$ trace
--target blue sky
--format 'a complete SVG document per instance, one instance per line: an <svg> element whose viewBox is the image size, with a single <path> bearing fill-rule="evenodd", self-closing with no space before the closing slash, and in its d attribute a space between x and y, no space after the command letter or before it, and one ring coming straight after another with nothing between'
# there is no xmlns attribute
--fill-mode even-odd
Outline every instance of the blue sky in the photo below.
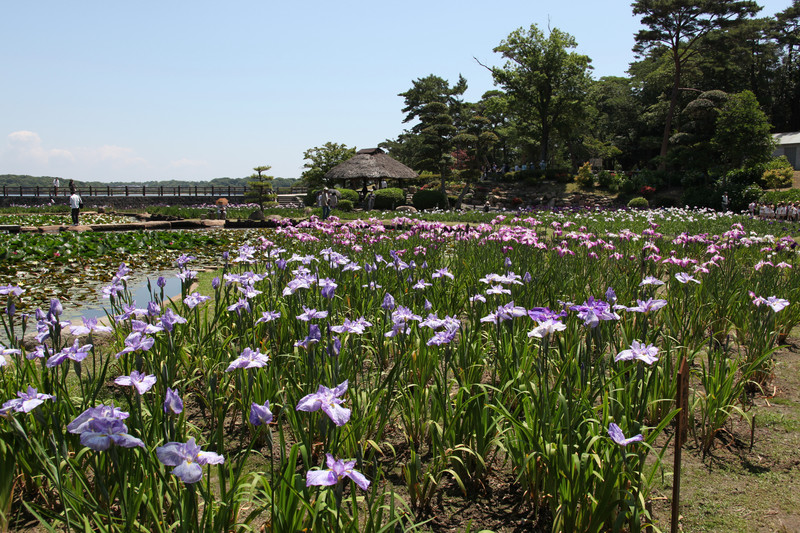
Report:
<svg viewBox="0 0 800 533"><path fill-rule="evenodd" d="M410 88L412 80L434 74L454 82L462 73L470 85L465 99L474 101L493 86L491 75L472 58L489 65L502 63L492 49L513 30L535 23L541 28L556 27L576 37L579 51L591 57L595 76L623 75L632 59L633 36L640 27L627 1L578 0L553 2L527 0L363 2L185 1L39 1L5 2L0 27L2 78L0 85L0 174L54 175L81 180L205 179L248 176L256 165L272 165L272 175L296 179L302 171L304 150L330 141L366 149L403 132L402 98L396 95ZM764 17L787 8L792 0L758 0Z"/></svg>

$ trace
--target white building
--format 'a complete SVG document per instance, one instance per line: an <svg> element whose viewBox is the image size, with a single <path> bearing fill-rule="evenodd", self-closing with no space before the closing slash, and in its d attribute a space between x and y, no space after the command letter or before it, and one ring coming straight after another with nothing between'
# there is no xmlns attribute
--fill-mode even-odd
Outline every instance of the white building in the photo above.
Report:
<svg viewBox="0 0 800 533"><path fill-rule="evenodd" d="M776 157L785 156L795 170L800 170L800 132L789 132L785 133L772 134L777 144L776 149L773 154Z"/></svg>

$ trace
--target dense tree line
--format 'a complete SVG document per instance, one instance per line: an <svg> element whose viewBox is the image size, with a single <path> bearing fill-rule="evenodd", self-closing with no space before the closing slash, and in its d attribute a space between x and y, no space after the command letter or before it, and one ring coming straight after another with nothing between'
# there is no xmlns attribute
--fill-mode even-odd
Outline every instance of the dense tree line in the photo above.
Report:
<svg viewBox="0 0 800 533"><path fill-rule="evenodd" d="M494 49L506 63L489 69L498 88L484 94L478 102L463 101L468 81L460 77L454 85L434 74L413 81L410 89L400 94L410 129L381 144L393 157L418 170L429 170L445 178L450 169L485 170L531 169L542 173L557 169L573 171L587 161L601 162L606 169L627 171L646 170L657 185L680 185L689 190L726 182L727 173L768 163L773 150L771 132L800 131L800 0L773 17L757 17L761 8L756 2L739 0L636 0L632 5L633 14L640 16L644 28L635 35L635 59L625 77L591 77L591 58L575 51L577 44L573 36L555 27L546 33L535 25L514 31Z"/></svg>
<svg viewBox="0 0 800 533"><path fill-rule="evenodd" d="M123 186L129 186L155 188L162 186L171 188L178 187L229 187L238 187L249 186L252 177L236 178L225 177L208 180L169 180L127 181L102 182L98 181L74 180L75 185L81 188L93 187L97 188ZM54 176L37 176L6 174L0 176L0 186L15 187L31 187L52 188ZM289 187L296 184L297 180L288 178L272 178L272 187ZM68 180L60 176L61 187L66 188Z"/></svg>

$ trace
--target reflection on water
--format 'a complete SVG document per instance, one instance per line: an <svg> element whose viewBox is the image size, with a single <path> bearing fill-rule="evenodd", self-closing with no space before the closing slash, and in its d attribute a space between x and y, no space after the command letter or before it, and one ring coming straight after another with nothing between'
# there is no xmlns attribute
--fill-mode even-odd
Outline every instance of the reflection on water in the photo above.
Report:
<svg viewBox="0 0 800 533"><path fill-rule="evenodd" d="M176 275L175 271L154 273L147 275L133 275L128 281L128 289L131 293L134 301L138 307L145 308L151 299L147 281L150 280L151 288L156 295L160 294L160 289L155 281L162 275L166 281L164 289L164 298L168 299L181 294L181 280ZM106 310L110 311L110 303L108 299L103 297L102 290L108 283L96 283L88 290L87 296L79 301L62 302L63 312L60 317L62 321L80 322L81 317L92 318L106 318ZM36 331L36 323L32 312L28 322L26 334ZM8 338L5 331L0 331L0 342L4 346L8 346ZM16 336L21 335L21 326L18 313L15 331Z"/></svg>

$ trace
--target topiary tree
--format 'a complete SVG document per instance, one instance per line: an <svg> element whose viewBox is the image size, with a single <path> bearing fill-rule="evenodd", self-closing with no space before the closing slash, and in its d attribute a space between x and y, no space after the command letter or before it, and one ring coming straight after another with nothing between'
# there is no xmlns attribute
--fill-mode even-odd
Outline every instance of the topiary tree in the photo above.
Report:
<svg viewBox="0 0 800 533"><path fill-rule="evenodd" d="M245 195L246 198L250 199L259 205L259 209L263 211L264 203L273 200L274 196L272 184L274 177L262 175L262 173L270 169L272 166L259 166L252 169L257 173L252 175L248 179L248 190Z"/></svg>

